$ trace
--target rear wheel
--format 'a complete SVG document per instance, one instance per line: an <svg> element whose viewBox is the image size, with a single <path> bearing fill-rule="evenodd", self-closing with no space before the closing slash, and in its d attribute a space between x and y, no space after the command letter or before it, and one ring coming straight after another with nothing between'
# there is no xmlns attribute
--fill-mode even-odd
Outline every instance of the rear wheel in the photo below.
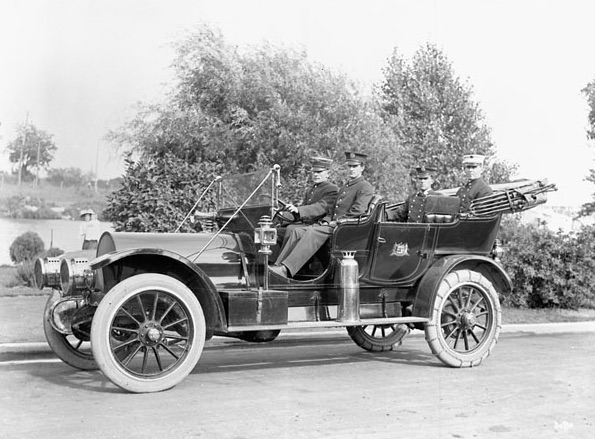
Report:
<svg viewBox="0 0 595 439"><path fill-rule="evenodd" d="M501 309L497 293L490 281L480 273L470 270L459 270L448 274L440 284L434 306L430 323L426 324L425 333L427 341L432 351L444 364L454 367L470 367L479 365L484 359L488 357L497 342L501 327Z"/></svg>
<svg viewBox="0 0 595 439"><path fill-rule="evenodd" d="M409 332L409 328L403 324L387 324L385 325L371 325L347 327L348 334L357 345L366 350L374 352L389 351L401 344L403 339Z"/></svg>
<svg viewBox="0 0 595 439"><path fill-rule="evenodd" d="M195 367L201 355L205 343L206 327L203 311L196 297L184 284L173 278L159 274L141 274L127 279L113 287L101 301L96 311L91 330L91 343L95 358L101 370L114 384L128 391L138 393L162 391L171 388L183 380Z"/></svg>
<svg viewBox="0 0 595 439"><path fill-rule="evenodd" d="M77 303L74 301L64 301L60 303L61 297L60 293L54 290L47 301L44 309L43 326L45 337L48 344L54 353L65 363L75 368L82 370L97 370L98 366L94 359L89 340L92 316L86 321L78 322L77 332L78 337L73 334L72 329L67 321L61 322L60 332L52 324L54 313L65 316L73 316L76 310Z"/></svg>

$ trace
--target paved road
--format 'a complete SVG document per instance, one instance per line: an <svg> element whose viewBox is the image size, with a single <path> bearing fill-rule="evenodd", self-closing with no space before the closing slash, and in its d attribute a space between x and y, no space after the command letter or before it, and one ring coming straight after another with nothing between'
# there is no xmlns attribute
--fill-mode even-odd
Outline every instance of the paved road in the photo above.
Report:
<svg viewBox="0 0 595 439"><path fill-rule="evenodd" d="M361 350L342 332L332 331L319 335L285 334L271 344L259 345L218 338L209 343L195 371L174 389L156 394L133 395L125 393L107 381L100 372L80 372L62 363L46 350L38 353L3 353L0 363L0 418L3 438L125 438L158 437L185 438L486 438L590 438L595 429L595 333L568 326L567 331L530 329L504 331L491 357L480 367L472 369L453 369L442 366L430 353L421 333L408 337L400 349L390 353L373 354Z"/></svg>

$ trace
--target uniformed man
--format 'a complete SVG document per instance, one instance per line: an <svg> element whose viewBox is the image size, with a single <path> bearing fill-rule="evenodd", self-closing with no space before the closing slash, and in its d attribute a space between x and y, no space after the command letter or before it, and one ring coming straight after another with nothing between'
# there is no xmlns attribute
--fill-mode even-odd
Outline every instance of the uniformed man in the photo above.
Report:
<svg viewBox="0 0 595 439"><path fill-rule="evenodd" d="M456 194L461 199L460 210L461 213L469 212L471 202L475 199L484 197L492 194L493 192L490 186L483 180L482 175L485 156L477 154L463 155L463 165L467 180L466 184L460 187Z"/></svg>
<svg viewBox="0 0 595 439"><path fill-rule="evenodd" d="M338 193L338 187L328 181L330 174L330 167L334 160L322 157L314 157L310 159L311 167L311 176L313 185L305 194L302 204L299 207L292 204L286 204L285 210L291 213L293 223L285 227L278 227L277 232L278 243L282 245L289 230L296 227L313 224L325 216L334 204ZM276 245L272 248L273 254L270 260L275 260L280 250L281 245Z"/></svg>
<svg viewBox="0 0 595 439"><path fill-rule="evenodd" d="M349 169L349 178L346 184L339 189L338 197L327 215L315 224L304 226L294 227L288 230L280 253L276 261L276 265L269 267L275 273L287 277L294 276L323 245L332 234L338 220L345 218L357 217L365 213L374 191L373 186L365 180L362 174L365 168L365 161L367 155L354 152L346 152L346 164Z"/></svg>
<svg viewBox="0 0 595 439"><path fill-rule="evenodd" d="M286 210L294 214L295 220L307 224L313 224L317 221L325 216L334 204L338 193L338 187L328 181L330 173L330 167L334 160L322 157L314 157L310 159L311 167L311 177L314 185L306 192L302 203L299 207L292 204L286 204Z"/></svg>
<svg viewBox="0 0 595 439"><path fill-rule="evenodd" d="M437 194L439 193L431 189L434 179L435 168L421 165L415 168L415 175L417 191L409 196L404 203L393 210L387 211L387 221L393 221L419 223L423 221L424 209L428 195Z"/></svg>

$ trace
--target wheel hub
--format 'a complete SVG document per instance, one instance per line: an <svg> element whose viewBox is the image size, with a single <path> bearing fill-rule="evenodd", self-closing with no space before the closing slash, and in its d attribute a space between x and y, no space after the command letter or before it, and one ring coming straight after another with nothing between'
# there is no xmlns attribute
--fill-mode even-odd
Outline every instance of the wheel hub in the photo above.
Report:
<svg viewBox="0 0 595 439"><path fill-rule="evenodd" d="M474 314L469 312L463 312L460 319L461 325L464 329L472 329L476 324L477 323L476 318Z"/></svg>
<svg viewBox="0 0 595 439"><path fill-rule="evenodd" d="M153 346L159 343L163 338L163 330L160 325L154 322L150 322L143 325L139 335L141 342L147 345Z"/></svg>

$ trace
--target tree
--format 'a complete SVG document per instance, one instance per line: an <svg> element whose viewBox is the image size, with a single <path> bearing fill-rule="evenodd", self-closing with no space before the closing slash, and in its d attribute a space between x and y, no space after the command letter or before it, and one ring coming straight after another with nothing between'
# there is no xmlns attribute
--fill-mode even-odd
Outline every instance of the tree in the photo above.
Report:
<svg viewBox="0 0 595 439"><path fill-rule="evenodd" d="M38 128L33 125L28 123L19 126L17 130L17 137L9 143L6 148L9 153L9 158L10 162L16 164L18 173L19 165L23 179L33 180L34 174L30 171L34 167L40 169L46 168L53 159L57 148L52 139L53 136Z"/></svg>
<svg viewBox="0 0 595 439"><path fill-rule="evenodd" d="M219 166L206 162L190 164L173 154L167 153L160 156L136 162L127 160L126 175L120 188L108 196L108 206L103 212L104 216L113 222L116 231L150 232L170 232L175 231L192 207L198 197L213 179L220 174ZM210 191L197 208L203 211L211 211L214 207L216 191ZM192 225L186 221L180 231L192 231Z"/></svg>
<svg viewBox="0 0 595 439"><path fill-rule="evenodd" d="M153 170L152 160L179 160L191 166L199 167L206 163L229 172L249 172L255 169L280 164L285 182L281 196L291 200L301 199L308 179L307 165L310 155L320 154L343 162L345 150L355 149L370 154L367 176L382 194L391 195L402 190L405 172L400 159L400 147L392 130L381 117L377 103L362 94L357 85L346 77L309 60L304 52L267 45L240 50L227 44L219 32L205 26L178 42L173 64L176 80L164 103L140 106L135 117L118 130L110 132L109 137L129 158L131 164L125 176L125 187L135 191L136 172L145 166ZM110 214L118 217L130 207L122 202L125 198L112 199ZM153 190L156 197L164 187L155 186ZM150 204L144 207L151 215L155 213ZM336 166L337 179L343 176ZM162 176L174 184L169 175Z"/></svg>
<svg viewBox="0 0 595 439"><path fill-rule="evenodd" d="M595 80L593 80L581 91L586 97L590 110L588 116L589 127L587 130L587 139L591 141L595 141ZM587 216L595 213L595 192L593 195L594 201L588 202L582 205L581 209L578 215L580 217ZM595 184L595 169L589 169L589 175L584 179L587 181Z"/></svg>
<svg viewBox="0 0 595 439"><path fill-rule="evenodd" d="M385 116L386 121L392 126L397 137L404 148L403 162L411 169L421 162L438 167L438 180L442 187L457 187L460 183L460 172L463 155L469 153L485 154L488 158L487 177L492 184L508 180L516 167L493 159L495 148L490 136L490 132L478 104L473 101L473 91L471 86L461 81L456 75L445 54L432 44L427 44L416 51L410 63L395 49L384 70L384 79L377 90Z"/></svg>

